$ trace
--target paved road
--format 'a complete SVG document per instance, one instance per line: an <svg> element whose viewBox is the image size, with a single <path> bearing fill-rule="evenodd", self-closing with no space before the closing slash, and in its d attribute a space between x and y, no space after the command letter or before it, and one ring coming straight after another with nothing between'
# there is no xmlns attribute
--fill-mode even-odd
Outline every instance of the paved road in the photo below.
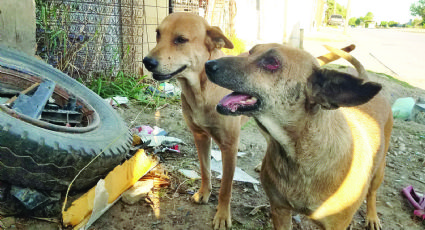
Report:
<svg viewBox="0 0 425 230"><path fill-rule="evenodd" d="M386 73L407 82L412 85L425 89L425 33L421 33L407 32L398 30L386 29L363 29L355 28L349 30L346 36L341 30L329 29L313 34L307 34L304 43L304 48L316 56L320 55L327 52L321 45L326 44L336 47L342 47L352 43L356 45L356 49L351 53L362 62L365 68L373 71ZM338 64L347 64L343 61L337 61Z"/></svg>

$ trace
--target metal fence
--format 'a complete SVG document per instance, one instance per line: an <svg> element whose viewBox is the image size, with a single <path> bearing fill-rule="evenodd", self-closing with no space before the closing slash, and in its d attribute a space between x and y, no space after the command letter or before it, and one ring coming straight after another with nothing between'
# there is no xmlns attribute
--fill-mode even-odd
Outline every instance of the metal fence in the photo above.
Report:
<svg viewBox="0 0 425 230"><path fill-rule="evenodd" d="M167 15L172 12L191 12L205 17L210 24L217 25L228 33L229 0L45 0L62 6L58 13L58 18L54 18L51 23L62 24L67 35L67 42L61 48L60 55L53 56L49 63L56 65L66 58L70 59L71 63L63 70L74 78L92 75L93 72L114 72L121 70L137 73L144 74L142 60L145 55L156 45L156 28ZM64 54L64 46L67 47L68 54ZM43 49L40 45L37 49Z"/></svg>

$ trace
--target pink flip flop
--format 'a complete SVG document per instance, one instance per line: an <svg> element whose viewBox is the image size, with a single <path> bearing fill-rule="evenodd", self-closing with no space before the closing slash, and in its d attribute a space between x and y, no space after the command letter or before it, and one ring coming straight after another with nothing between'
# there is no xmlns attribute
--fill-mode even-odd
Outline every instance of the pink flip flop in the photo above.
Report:
<svg viewBox="0 0 425 230"><path fill-rule="evenodd" d="M420 196L416 193L411 185L403 189L402 192L404 195L416 210L425 210L425 196Z"/></svg>
<svg viewBox="0 0 425 230"><path fill-rule="evenodd" d="M425 220L425 211L423 210L415 210L414 213L415 216L422 218L422 220Z"/></svg>

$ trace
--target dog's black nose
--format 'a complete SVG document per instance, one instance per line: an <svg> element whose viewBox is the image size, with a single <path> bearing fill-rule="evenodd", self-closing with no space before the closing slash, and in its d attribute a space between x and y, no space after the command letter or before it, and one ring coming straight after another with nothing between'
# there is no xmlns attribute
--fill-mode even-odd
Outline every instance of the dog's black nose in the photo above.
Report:
<svg viewBox="0 0 425 230"><path fill-rule="evenodd" d="M151 71L155 69L159 64L157 60L153 58L147 57L146 56L143 60L143 62L147 70Z"/></svg>
<svg viewBox="0 0 425 230"><path fill-rule="evenodd" d="M212 74L218 71L219 68L218 63L214 60L210 60L205 63L205 69L208 75L208 73L211 73Z"/></svg>

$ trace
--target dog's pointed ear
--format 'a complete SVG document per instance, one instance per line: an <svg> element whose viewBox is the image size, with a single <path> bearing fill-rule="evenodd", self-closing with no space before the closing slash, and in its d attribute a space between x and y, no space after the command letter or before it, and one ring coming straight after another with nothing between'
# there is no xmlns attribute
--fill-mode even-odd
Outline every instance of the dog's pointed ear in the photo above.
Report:
<svg viewBox="0 0 425 230"><path fill-rule="evenodd" d="M335 70L323 69L324 68L318 70L308 79L308 83L310 90L309 103L312 105L320 105L324 109L336 109L339 107L357 106L365 103L371 99L380 91L382 87L380 84L373 82L364 82L364 80L346 73L339 72Z"/></svg>
<svg viewBox="0 0 425 230"><path fill-rule="evenodd" d="M224 48L233 49L233 47L234 47L232 43L223 33L219 27L215 26L212 26L207 29L207 31L206 44L208 48L209 51L211 51L216 48L219 49Z"/></svg>

